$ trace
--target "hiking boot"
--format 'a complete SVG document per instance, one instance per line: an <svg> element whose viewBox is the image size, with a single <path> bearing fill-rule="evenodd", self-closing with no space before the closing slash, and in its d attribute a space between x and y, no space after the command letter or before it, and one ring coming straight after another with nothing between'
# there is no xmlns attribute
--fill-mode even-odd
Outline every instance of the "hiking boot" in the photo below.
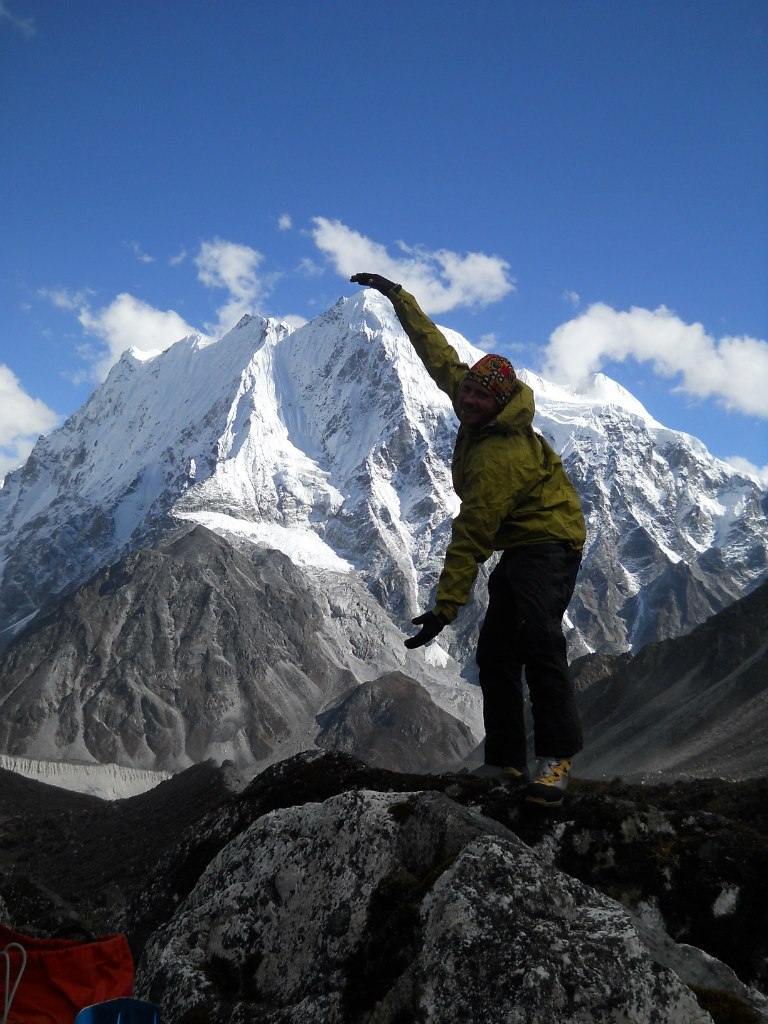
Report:
<svg viewBox="0 0 768 1024"><path fill-rule="evenodd" d="M480 777L501 779L510 782L526 783L530 781L530 776L526 766L521 767L509 766L499 766L487 764L483 764L473 770L472 774Z"/></svg>
<svg viewBox="0 0 768 1024"><path fill-rule="evenodd" d="M528 785L525 798L526 802L540 805L556 807L561 805L568 783L572 763L568 759L542 758L537 761L536 772L532 782Z"/></svg>

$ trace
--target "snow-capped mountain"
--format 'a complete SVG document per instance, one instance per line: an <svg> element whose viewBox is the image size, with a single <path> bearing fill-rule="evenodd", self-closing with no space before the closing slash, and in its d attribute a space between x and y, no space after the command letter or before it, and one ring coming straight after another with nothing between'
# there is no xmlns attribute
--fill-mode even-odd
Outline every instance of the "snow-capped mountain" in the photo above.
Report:
<svg viewBox="0 0 768 1024"><path fill-rule="evenodd" d="M54 596L66 592L137 545L152 546L180 521L194 521L241 543L258 543L281 550L310 575L328 571L360 577L398 627L429 602L456 507L448 469L456 425L449 403L428 378L384 298L370 291L343 300L300 330L260 317L246 317L218 343L193 335L150 359L128 351L85 405L58 430L39 441L24 467L7 477L0 494L0 634L4 645ZM662 427L626 390L599 374L581 394L558 387L522 371L537 397L537 428L556 444L582 497L590 531L579 587L570 611L572 650L618 652L685 631L756 584L766 574L768 540L767 493L711 456L697 439ZM466 609L445 639L460 662L468 659L484 599L480 586L477 601ZM472 362L480 353L454 332L445 332L464 358Z"/></svg>
<svg viewBox="0 0 768 1024"><path fill-rule="evenodd" d="M699 439L661 426L622 386L598 373L587 390L579 395L525 375L537 395L538 427L562 454L568 471L581 496L588 524L588 538L578 595L568 612L590 651L636 651L649 642L681 635L752 588L765 576L768 565L768 492L711 455Z"/></svg>

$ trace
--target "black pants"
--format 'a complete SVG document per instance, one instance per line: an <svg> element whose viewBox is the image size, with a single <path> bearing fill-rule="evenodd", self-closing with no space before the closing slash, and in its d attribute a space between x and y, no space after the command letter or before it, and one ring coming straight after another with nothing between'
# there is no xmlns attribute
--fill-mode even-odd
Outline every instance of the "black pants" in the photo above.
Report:
<svg viewBox="0 0 768 1024"><path fill-rule="evenodd" d="M533 716L535 755L539 757L570 758L582 748L582 731L568 666L562 619L573 592L582 555L565 544L552 543L526 546L505 551L489 579L489 605L479 638L476 658L483 697L483 713L486 732L484 762L495 765L524 766L527 760L522 669L524 665Z"/></svg>

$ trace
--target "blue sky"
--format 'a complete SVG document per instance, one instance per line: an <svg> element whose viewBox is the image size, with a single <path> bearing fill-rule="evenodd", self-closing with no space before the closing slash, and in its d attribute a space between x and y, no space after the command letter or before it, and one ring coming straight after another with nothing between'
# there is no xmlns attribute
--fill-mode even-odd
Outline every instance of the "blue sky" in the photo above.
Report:
<svg viewBox="0 0 768 1024"><path fill-rule="evenodd" d="M349 273L369 269L404 282L437 321L551 379L571 384L599 370L621 382L665 425L699 436L715 455L768 472L768 7L763 0L499 0L361 3L236 0L0 0L0 316L0 475L24 459L34 440L80 406L125 347L163 348L192 329L218 335L248 310L301 323L353 292Z"/></svg>

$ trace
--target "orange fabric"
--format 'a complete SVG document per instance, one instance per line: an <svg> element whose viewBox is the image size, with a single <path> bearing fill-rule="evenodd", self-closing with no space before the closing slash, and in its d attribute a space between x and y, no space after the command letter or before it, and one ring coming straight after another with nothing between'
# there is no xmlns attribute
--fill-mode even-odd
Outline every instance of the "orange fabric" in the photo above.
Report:
<svg viewBox="0 0 768 1024"><path fill-rule="evenodd" d="M27 956L26 966L11 1006L7 1024L71 1024L79 1011L87 1006L110 999L132 995L134 972L134 963L127 940L123 935L101 936L89 941L29 938L0 925L0 954L12 943L17 943L25 949ZM6 951L10 961L10 986L11 993L22 964L21 952L13 947ZM5 956L0 961L0 1016L4 1006L5 994Z"/></svg>

